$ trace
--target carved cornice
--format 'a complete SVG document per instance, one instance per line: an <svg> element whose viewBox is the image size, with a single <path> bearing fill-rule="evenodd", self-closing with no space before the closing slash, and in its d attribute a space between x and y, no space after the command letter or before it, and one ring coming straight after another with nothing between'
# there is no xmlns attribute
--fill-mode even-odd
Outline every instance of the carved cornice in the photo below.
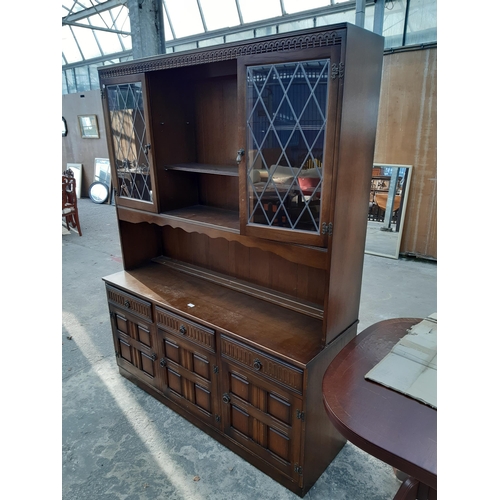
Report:
<svg viewBox="0 0 500 500"><path fill-rule="evenodd" d="M202 49L195 51L187 51L183 53L166 55L152 59L139 60L126 65L110 66L99 70L100 78L108 78L174 68L236 59L240 57L252 55L331 46L341 44L342 30L336 29L331 29L325 31L288 36L272 39L268 38L256 41L246 41L238 45L230 44L211 49Z"/></svg>

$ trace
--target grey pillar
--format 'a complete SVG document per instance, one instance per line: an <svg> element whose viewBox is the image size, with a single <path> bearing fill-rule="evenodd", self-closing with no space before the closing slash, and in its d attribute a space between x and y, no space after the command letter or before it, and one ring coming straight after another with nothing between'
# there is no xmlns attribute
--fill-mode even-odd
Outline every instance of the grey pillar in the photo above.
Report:
<svg viewBox="0 0 500 500"><path fill-rule="evenodd" d="M392 231L391 225L394 205L394 201L396 193L398 181L399 172L399 168L393 167L391 177L390 183L388 191L388 196L383 226L379 230L386 231Z"/></svg>
<svg viewBox="0 0 500 500"><path fill-rule="evenodd" d="M130 22L132 37L132 50L134 59L153 56L164 53L164 36L162 10L162 4L161 0L129 0L128 3Z"/></svg>
<svg viewBox="0 0 500 500"><path fill-rule="evenodd" d="M364 28L365 14L366 0L356 0L355 25Z"/></svg>
<svg viewBox="0 0 500 500"><path fill-rule="evenodd" d="M385 0L376 0L375 6L373 32L377 34L382 35L383 31L384 13L385 5Z"/></svg>

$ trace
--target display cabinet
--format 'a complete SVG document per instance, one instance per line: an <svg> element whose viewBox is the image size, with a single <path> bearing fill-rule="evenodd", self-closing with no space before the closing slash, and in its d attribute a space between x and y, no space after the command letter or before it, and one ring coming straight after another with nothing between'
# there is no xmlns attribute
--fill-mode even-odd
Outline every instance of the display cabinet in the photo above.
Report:
<svg viewBox="0 0 500 500"><path fill-rule="evenodd" d="M321 403L321 379L330 361L356 333L371 176L378 109L383 48L383 38L347 23L161 56L101 68L99 72L124 270L105 278L117 361L120 373L297 494L304 496L346 441L331 426Z"/></svg>

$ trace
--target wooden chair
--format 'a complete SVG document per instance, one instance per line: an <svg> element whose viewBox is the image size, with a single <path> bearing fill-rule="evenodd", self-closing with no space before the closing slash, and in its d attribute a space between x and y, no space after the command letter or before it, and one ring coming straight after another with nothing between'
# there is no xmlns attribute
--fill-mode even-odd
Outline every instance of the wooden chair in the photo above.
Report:
<svg viewBox="0 0 500 500"><path fill-rule="evenodd" d="M76 181L73 172L69 169L62 173L62 216L66 222L66 226L68 230L72 227L77 229L80 236L82 236L79 220L77 203L76 186Z"/></svg>

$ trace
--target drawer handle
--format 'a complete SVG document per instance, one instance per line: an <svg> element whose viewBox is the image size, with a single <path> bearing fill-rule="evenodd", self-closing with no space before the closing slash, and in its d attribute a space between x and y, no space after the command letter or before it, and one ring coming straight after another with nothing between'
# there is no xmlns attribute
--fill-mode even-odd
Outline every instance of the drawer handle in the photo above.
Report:
<svg viewBox="0 0 500 500"><path fill-rule="evenodd" d="M164 368L167 366L167 360L164 358L163 357L160 361L160 365L163 369Z"/></svg>
<svg viewBox="0 0 500 500"><path fill-rule="evenodd" d="M255 370L260 370L262 367L262 365L259 359L255 359L253 363L253 366Z"/></svg>
<svg viewBox="0 0 500 500"><path fill-rule="evenodd" d="M179 332L183 335L185 335L187 331L186 327L183 325L182 324L179 330Z"/></svg>
<svg viewBox="0 0 500 500"><path fill-rule="evenodd" d="M229 403L231 398L230 398L229 394L225 393L222 398L223 402L226 404L228 404Z"/></svg>
<svg viewBox="0 0 500 500"><path fill-rule="evenodd" d="M131 305L129 301L127 300L125 300L124 304L126 308L130 308L130 304Z"/></svg>
<svg viewBox="0 0 500 500"><path fill-rule="evenodd" d="M152 353L151 357L152 361L156 361L157 359L157 355L154 353Z"/></svg>

